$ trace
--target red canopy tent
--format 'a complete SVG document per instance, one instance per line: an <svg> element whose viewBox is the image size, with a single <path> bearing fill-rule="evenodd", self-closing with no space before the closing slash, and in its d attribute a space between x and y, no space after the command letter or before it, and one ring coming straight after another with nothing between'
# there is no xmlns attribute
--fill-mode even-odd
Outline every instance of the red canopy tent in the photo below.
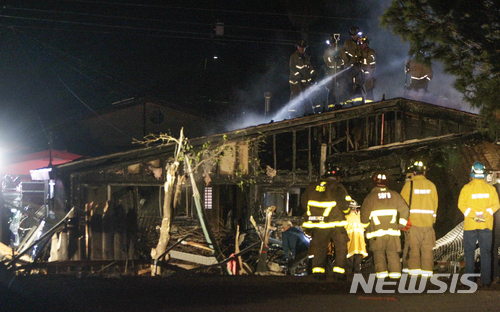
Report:
<svg viewBox="0 0 500 312"><path fill-rule="evenodd" d="M55 165L66 163L82 157L81 155L70 153L66 151L51 150L43 151L22 156L15 162L10 164L5 165L0 168L0 174L3 176L8 174L11 175L30 175L30 170L33 170L48 167L50 164Z"/></svg>

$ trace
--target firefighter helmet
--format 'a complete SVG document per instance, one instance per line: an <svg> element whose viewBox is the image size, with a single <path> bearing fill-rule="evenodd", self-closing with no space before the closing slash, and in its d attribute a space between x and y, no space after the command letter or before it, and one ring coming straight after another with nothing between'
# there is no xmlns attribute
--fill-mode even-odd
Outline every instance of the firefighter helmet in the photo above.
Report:
<svg viewBox="0 0 500 312"><path fill-rule="evenodd" d="M325 167L325 172L324 176L327 177L338 177L343 175L343 171L341 167L337 165L331 163L327 163Z"/></svg>
<svg viewBox="0 0 500 312"><path fill-rule="evenodd" d="M370 43L369 39L365 36L363 36L359 39L360 43L364 43L368 45Z"/></svg>
<svg viewBox="0 0 500 312"><path fill-rule="evenodd" d="M295 45L298 47L307 48L308 46L307 42L305 40L301 40Z"/></svg>
<svg viewBox="0 0 500 312"><path fill-rule="evenodd" d="M423 161L419 160L416 160L411 166L410 164L409 170L418 174L422 174L427 169Z"/></svg>
<svg viewBox="0 0 500 312"><path fill-rule="evenodd" d="M373 181L375 185L376 186L383 187L387 187L389 182L387 174L384 172L376 172L373 176Z"/></svg>
<svg viewBox="0 0 500 312"><path fill-rule="evenodd" d="M359 208L360 206L356 200L352 199L349 204L349 207L353 210Z"/></svg>
<svg viewBox="0 0 500 312"><path fill-rule="evenodd" d="M350 26L349 33L351 36L355 36L356 35L360 36L363 34L359 31L359 27L356 26L352 26L351 28Z"/></svg>
<svg viewBox="0 0 500 312"><path fill-rule="evenodd" d="M485 176L485 167L481 162L477 161L472 165L471 170L471 177L476 178L484 178Z"/></svg>

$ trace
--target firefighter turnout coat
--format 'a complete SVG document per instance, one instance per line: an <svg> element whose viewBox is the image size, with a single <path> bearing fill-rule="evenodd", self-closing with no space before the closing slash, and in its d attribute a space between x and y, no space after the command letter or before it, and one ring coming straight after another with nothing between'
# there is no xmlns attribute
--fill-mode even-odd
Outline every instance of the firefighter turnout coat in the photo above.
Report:
<svg viewBox="0 0 500 312"><path fill-rule="evenodd" d="M422 89L427 90L428 82L432 80L433 76L433 71L430 66L412 59L413 60L407 60L405 64L405 73L410 73L411 79L410 84L408 88L410 89L417 90Z"/></svg>
<svg viewBox="0 0 500 312"><path fill-rule="evenodd" d="M341 57L343 58L344 62L346 65L346 67L348 67L355 64L360 64L361 62L361 51L360 47L357 42L357 40L350 38L344 42L343 49L341 52Z"/></svg>
<svg viewBox="0 0 500 312"><path fill-rule="evenodd" d="M306 53L301 53L297 50L291 55L289 63L290 74L289 77L289 82L291 86L296 86L300 87L301 92L302 91L311 84L313 79L315 78L316 74L310 62L310 58Z"/></svg>
<svg viewBox="0 0 500 312"><path fill-rule="evenodd" d="M376 68L375 51L368 47L364 48L361 48L361 70L363 74L363 78L365 85L366 96L365 103L373 102L374 98L373 97L373 89L375 88L376 84L375 70Z"/></svg>
<svg viewBox="0 0 500 312"><path fill-rule="evenodd" d="M436 186L423 175L419 174L413 176L410 181L406 182L402 189L401 194L405 201L410 207L410 217L411 227L407 232L405 239L405 252L403 257L409 256L407 263L408 267L403 269L405 272L407 268L410 275L419 275L432 276L434 264L433 249L436 243L435 232L432 225L435 223L438 206L438 196ZM406 264L405 260L402 264Z"/></svg>
<svg viewBox="0 0 500 312"><path fill-rule="evenodd" d="M325 273L326 259L328 251L328 246L330 242L334 242L335 258L335 264L333 268L333 273L345 274L345 265L347 254L347 243L348 239L345 227L347 223L345 216L350 210L349 203L351 199L346 190L334 177L322 179L318 182L311 183L301 197L301 204L306 210L305 221L302 226L307 229L312 230L312 235L311 248L314 254L313 265L313 274L320 273Z"/></svg>
<svg viewBox="0 0 500 312"><path fill-rule="evenodd" d="M412 226L423 227L432 227L435 222L438 205L438 196L436 186L423 175L416 175L412 177L411 181L406 182L401 191L401 195L410 207L410 218ZM411 196L411 204L410 201L410 194Z"/></svg>
<svg viewBox="0 0 500 312"><path fill-rule="evenodd" d="M324 52L323 57L326 67L327 74L330 76L341 71L343 69L344 61L340 56L340 51L336 48L332 46L329 46Z"/></svg>
<svg viewBox="0 0 500 312"><path fill-rule="evenodd" d="M361 212L361 221L364 225L369 224L366 233L366 237L369 239L386 235L395 236L400 236L400 228L406 226L409 215L409 209L403 198L396 192L387 188L375 187L367 196L363 202Z"/></svg>
<svg viewBox="0 0 500 312"><path fill-rule="evenodd" d="M409 208L399 193L384 187L374 187L364 200L361 209L361 222L367 226L366 236L370 241L370 248L374 254L374 258L375 270L377 278L386 278L384 277L399 278L401 275L401 267L399 253L401 251L400 232L400 228L406 226L409 214Z"/></svg>
<svg viewBox="0 0 500 312"><path fill-rule="evenodd" d="M343 47L339 53L344 61L345 67L347 71L343 73L344 87L343 85L345 95L343 95L341 100L345 105L359 104L363 101L362 94L364 79L363 74L360 67L362 59L361 56L361 50L355 39L351 38L345 41Z"/></svg>
<svg viewBox="0 0 500 312"><path fill-rule="evenodd" d="M464 231L473 230L493 229L493 215L500 207L498 195L495 188L487 183L482 179L474 179L465 185L462 189L459 197L458 206L464 215ZM486 222L476 222L474 218L483 217Z"/></svg>
<svg viewBox="0 0 500 312"><path fill-rule="evenodd" d="M306 209L307 219L303 224L303 227L308 228L325 228L343 227L347 225L347 223L345 215L350 212L349 202L350 198L345 188L337 180L325 178L327 179L322 179L318 182L311 183L302 196L301 199L302 206Z"/></svg>

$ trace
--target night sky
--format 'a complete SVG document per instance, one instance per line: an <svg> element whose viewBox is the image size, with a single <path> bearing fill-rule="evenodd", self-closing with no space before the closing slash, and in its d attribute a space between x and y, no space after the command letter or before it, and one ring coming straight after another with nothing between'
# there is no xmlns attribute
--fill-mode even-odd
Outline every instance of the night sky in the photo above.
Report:
<svg viewBox="0 0 500 312"><path fill-rule="evenodd" d="M133 97L150 96L208 114L218 113L212 117L228 122L227 130L233 129L229 121L238 119L238 125L249 126L260 122L264 109L264 91L273 92L272 109L276 111L286 105L289 96L288 75L288 59L295 49L294 44L306 34L313 65L322 77L324 73L322 54L326 47L325 40L333 33L341 33L340 45L348 36L348 28L356 24L371 41L370 45L377 53L377 85L374 99L402 97L405 78L403 68L408 48L399 38L379 26L378 18L391 1L387 0L372 1L340 0L333 1L311 0L246 1L238 0L216 1L129 1L125 0L81 1L8 1L0 9L0 106L0 150L33 152L48 149L48 139L51 132L54 148L71 152L86 144L85 138L79 137L74 121L87 116L95 115L114 102ZM440 64L434 64L434 76L427 101L441 105L464 110L471 110L461 100L461 96L450 87L454 79L440 71ZM217 36L214 29L217 23L224 23L224 36Z"/></svg>

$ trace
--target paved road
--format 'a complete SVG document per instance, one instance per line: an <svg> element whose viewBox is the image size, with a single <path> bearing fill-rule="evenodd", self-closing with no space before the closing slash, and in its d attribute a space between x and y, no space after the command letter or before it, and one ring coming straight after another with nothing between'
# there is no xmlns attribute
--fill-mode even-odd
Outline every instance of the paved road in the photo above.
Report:
<svg viewBox="0 0 500 312"><path fill-rule="evenodd" d="M337 282L330 279L323 281L317 281L310 277L266 276L212 276L189 274L179 274L169 277L121 277L105 278L101 277L45 276L16 277L9 290L0 287L0 311L232 311L306 311L385 311L500 311L500 290L479 290L471 294L446 293L440 294L366 294L361 290L354 294L350 294L351 282Z"/></svg>

